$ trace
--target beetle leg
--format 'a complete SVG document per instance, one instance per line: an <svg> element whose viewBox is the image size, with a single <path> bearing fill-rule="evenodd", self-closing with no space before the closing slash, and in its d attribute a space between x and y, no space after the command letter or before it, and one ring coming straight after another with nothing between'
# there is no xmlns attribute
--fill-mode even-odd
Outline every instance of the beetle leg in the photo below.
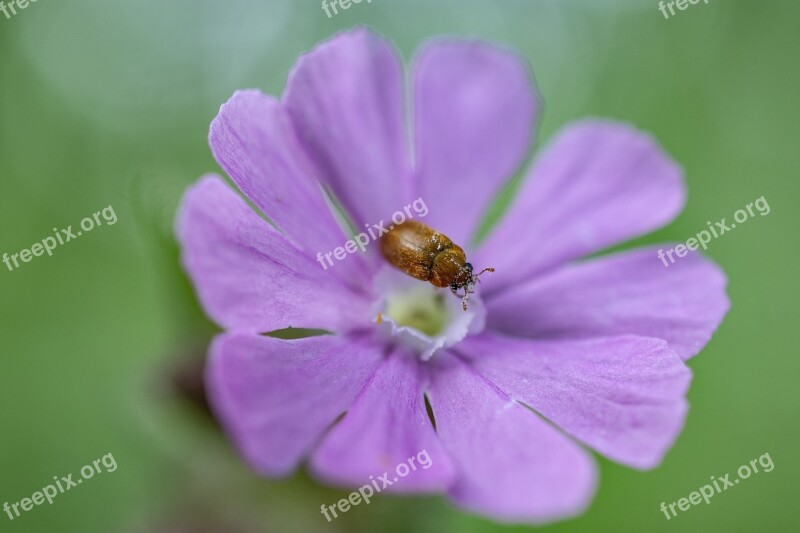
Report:
<svg viewBox="0 0 800 533"><path fill-rule="evenodd" d="M453 295L457 297L462 300L462 306L465 312L467 310L467 306L468 294L469 294L468 290L466 286L462 287L464 291L464 294L459 294L458 290L452 288L450 289Z"/></svg>
<svg viewBox="0 0 800 533"><path fill-rule="evenodd" d="M467 307L467 303L469 298L469 294L471 294L475 292L474 290L470 290L472 287L472 285L468 285L464 286L464 294L462 300L462 306L464 311L466 311L468 306Z"/></svg>

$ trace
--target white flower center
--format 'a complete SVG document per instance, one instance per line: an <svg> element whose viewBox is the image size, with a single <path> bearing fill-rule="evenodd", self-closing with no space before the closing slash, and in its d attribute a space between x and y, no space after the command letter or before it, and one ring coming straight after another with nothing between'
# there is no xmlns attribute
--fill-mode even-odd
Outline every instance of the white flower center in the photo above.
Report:
<svg viewBox="0 0 800 533"><path fill-rule="evenodd" d="M380 326L392 337L399 342L412 347L418 352L422 360L429 360L439 348L451 346L457 343L469 334L479 333L485 326L485 308L478 294L470 295L467 312L462 309L461 299L451 294L450 289L439 289L429 283L417 280L393 268L387 266L375 277L375 290L380 296L375 305L375 315L380 314Z"/></svg>

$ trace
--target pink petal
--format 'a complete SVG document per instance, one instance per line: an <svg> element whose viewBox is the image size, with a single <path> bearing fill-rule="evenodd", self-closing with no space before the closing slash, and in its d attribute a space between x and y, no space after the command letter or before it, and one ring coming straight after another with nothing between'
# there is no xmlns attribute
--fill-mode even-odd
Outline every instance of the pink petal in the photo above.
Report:
<svg viewBox="0 0 800 533"><path fill-rule="evenodd" d="M459 505L501 521L541 523L579 514L588 506L594 492L597 476L593 460L586 452L535 414L504 394L461 361L446 353L440 353L434 360L430 398L437 425L437 432L460 474L450 492L450 497Z"/></svg>
<svg viewBox="0 0 800 533"><path fill-rule="evenodd" d="M672 220L682 209L685 199L685 188L682 171L651 137L627 125L603 120L587 120L570 125L550 142L538 159L511 208L481 248L473 264L496 267L498 272L485 278L484 294L508 287L550 268L657 229Z"/></svg>
<svg viewBox="0 0 800 533"><path fill-rule="evenodd" d="M487 207L502 185L518 170L530 148L532 131L538 114L538 96L525 60L514 53L490 44L476 41L442 41L426 46L417 57L413 68L414 78L416 145L416 189L430 210L424 221L462 245L468 243Z"/></svg>
<svg viewBox="0 0 800 533"><path fill-rule="evenodd" d="M217 337L212 345L206 379L212 405L220 421L230 434L243 455L254 469L266 475L279 476L290 473L317 442L326 428L351 405L356 395L379 365L381 346L364 337L348 336L321 336L295 340L285 340L239 333L226 333Z"/></svg>
<svg viewBox="0 0 800 533"><path fill-rule="evenodd" d="M658 246L628 251L566 267L540 278L509 288L487 302L490 327L514 335L540 339L567 339L596 336L609 336L627 333L664 339L684 360L694 356L706 345L728 310L729 302L725 290L727 280L723 272L712 262L695 253L679 259L667 268L658 258Z"/></svg>
<svg viewBox="0 0 800 533"><path fill-rule="evenodd" d="M260 332L266 332L289 327L319 328L344 331L363 325L371 319L370 302L364 295L354 292L314 261L312 256L300 251L276 230L254 213L240 197L218 177L208 175L189 189L183 198L177 224L177 232L182 251L182 261L194 285L203 308L223 328Z"/></svg>
<svg viewBox="0 0 800 533"><path fill-rule="evenodd" d="M283 99L291 115L302 143L320 170L322 181L330 187L354 220L357 229L363 228L365 223L376 224L404 206L409 196L410 164L406 139L402 64L398 54L389 42L363 27L340 33L300 58L290 76Z"/></svg>
<svg viewBox="0 0 800 533"><path fill-rule="evenodd" d="M360 394L344 418L328 434L312 458L312 469L323 479L332 483L359 487L370 482L370 476L377 477L385 472L389 473L388 481L397 480L387 491L399 492L442 491L453 481L454 469L436 436L424 404L419 362L410 354L401 351L390 356L375 373L372 380ZM399 475L396 468L409 469L405 476ZM402 463L410 466L400 467Z"/></svg>
<svg viewBox="0 0 800 533"><path fill-rule="evenodd" d="M664 341L642 337L628 336L581 340L541 341L506 338L496 335L485 334L469 339L459 345L458 350L469 358L475 369L513 398L530 406L568 433L615 461L637 468L646 469L657 466L682 429L688 406L685 397L691 378L690 370Z"/></svg>
<svg viewBox="0 0 800 533"><path fill-rule="evenodd" d="M315 171L296 138L290 118L278 101L255 90L236 92L227 103L223 105L211 125L209 140L213 154L221 166L245 195L299 247L314 257L317 252L326 253L343 244L347 239L324 199ZM358 253L344 261L336 261L330 272L350 278L365 273L365 263Z"/></svg>

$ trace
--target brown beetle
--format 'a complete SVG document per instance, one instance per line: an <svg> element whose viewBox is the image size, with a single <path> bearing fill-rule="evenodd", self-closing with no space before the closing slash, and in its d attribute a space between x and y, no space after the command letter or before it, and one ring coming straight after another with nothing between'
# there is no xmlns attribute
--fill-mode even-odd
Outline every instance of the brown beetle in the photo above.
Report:
<svg viewBox="0 0 800 533"><path fill-rule="evenodd" d="M439 288L449 287L454 295L462 299L462 308L466 311L469 294L474 293L473 287L479 276L485 272L494 272L494 268L484 268L479 274L474 274L472 264L468 263L463 249L452 242L449 238L426 225L414 220L408 220L396 226L380 238L380 246L382 254L389 263L410 276L423 281L427 281ZM463 295L457 294L459 289L465 290Z"/></svg>

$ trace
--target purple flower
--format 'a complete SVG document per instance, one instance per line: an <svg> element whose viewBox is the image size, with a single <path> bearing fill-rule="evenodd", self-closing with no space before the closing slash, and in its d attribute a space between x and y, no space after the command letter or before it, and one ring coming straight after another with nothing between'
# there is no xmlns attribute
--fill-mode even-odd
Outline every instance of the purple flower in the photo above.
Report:
<svg viewBox="0 0 800 533"><path fill-rule="evenodd" d="M492 198L526 158L540 105L526 62L511 52L483 42L450 40L430 43L417 54L410 70L411 99L406 99L401 59L389 42L362 27L335 36L299 59L280 100L252 90L235 93L211 125L210 145L217 160L239 189L275 226L265 221L219 177L205 176L186 193L177 223L184 263L206 312L225 330L212 344L206 382L218 418L252 467L267 476L287 476L306 458L313 475L326 482L357 487L426 449L433 466L415 471L386 490L445 493L456 505L504 521L546 522L581 512L590 503L597 480L596 465L584 446L616 462L641 470L656 467L680 432L686 415L690 371L684 363L705 345L729 308L724 272L698 254L690 254L666 269L652 247L578 261L583 257L664 226L680 212L686 199L682 171L652 138L627 125L605 120L585 120L569 125L542 149L507 213L479 247L470 241ZM423 221L461 245L476 268L492 265L467 313L450 293L399 273L380 258L377 242L323 270L315 255L338 248L349 238L328 206L321 184L339 201L357 229L385 220L419 197L430 210ZM262 334L289 327L328 329L333 334L284 341Z"/></svg>

